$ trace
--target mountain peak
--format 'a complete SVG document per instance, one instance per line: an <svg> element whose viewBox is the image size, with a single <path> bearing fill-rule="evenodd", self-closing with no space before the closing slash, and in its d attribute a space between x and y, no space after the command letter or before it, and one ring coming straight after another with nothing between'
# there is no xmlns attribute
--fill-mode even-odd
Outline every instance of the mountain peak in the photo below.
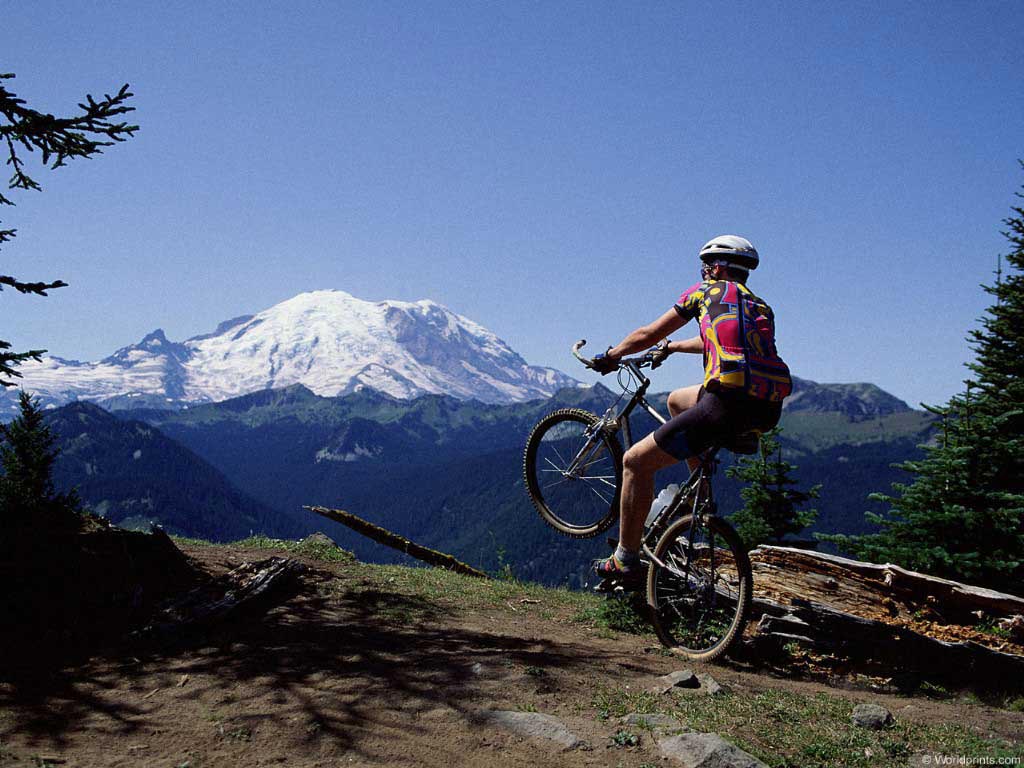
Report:
<svg viewBox="0 0 1024 768"><path fill-rule="evenodd" d="M821 383L794 377L794 393L785 401L786 411L840 412L853 421L859 421L913 410L907 403L874 384L868 383Z"/></svg>
<svg viewBox="0 0 1024 768"><path fill-rule="evenodd" d="M509 403L549 396L562 387L579 385L576 380L554 369L530 366L492 331L432 300L404 301L366 301L340 289L303 292L253 315L245 315L220 323L214 332L179 342L169 341L161 328L149 333L138 343L124 347L99 363L63 363L54 359L23 366L26 386L57 406L73 399L88 399L119 408L145 407L162 408L224 400L256 392L299 385L317 396L335 396L370 388L400 399L436 394L493 403Z"/></svg>
<svg viewBox="0 0 1024 768"><path fill-rule="evenodd" d="M159 346L163 344L169 343L164 331L159 327L145 336L143 338L139 344L141 346L151 346L149 347Z"/></svg>

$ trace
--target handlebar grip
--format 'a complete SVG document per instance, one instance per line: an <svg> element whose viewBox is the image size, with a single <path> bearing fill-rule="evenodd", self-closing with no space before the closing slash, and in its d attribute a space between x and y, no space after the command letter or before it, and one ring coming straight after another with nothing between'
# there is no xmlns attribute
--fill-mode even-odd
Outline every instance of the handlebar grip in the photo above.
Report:
<svg viewBox="0 0 1024 768"><path fill-rule="evenodd" d="M585 365L592 368L593 366L593 360L583 356L578 352L587 343L585 339L581 339L574 344L572 348L572 354Z"/></svg>

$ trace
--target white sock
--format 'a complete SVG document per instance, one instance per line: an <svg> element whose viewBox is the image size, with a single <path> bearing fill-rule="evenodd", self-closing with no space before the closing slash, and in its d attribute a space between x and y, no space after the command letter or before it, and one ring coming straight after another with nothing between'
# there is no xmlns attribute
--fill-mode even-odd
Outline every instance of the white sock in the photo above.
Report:
<svg viewBox="0 0 1024 768"><path fill-rule="evenodd" d="M626 549L620 542L616 549L614 555L619 562L624 565L632 565L638 563L639 559L639 552Z"/></svg>

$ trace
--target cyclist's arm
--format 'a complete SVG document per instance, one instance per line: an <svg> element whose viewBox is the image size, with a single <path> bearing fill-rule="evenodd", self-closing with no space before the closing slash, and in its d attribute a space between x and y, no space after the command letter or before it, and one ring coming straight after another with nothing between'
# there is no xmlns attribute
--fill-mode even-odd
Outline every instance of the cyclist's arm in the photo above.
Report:
<svg viewBox="0 0 1024 768"><path fill-rule="evenodd" d="M673 307L652 323L641 327L632 332L621 342L609 350L608 355L613 358L620 358L646 349L660 341L683 326L686 322Z"/></svg>
<svg viewBox="0 0 1024 768"><path fill-rule="evenodd" d="M702 354L704 349L703 341L699 335L685 340L669 342L668 347L668 351L674 353L697 353Z"/></svg>

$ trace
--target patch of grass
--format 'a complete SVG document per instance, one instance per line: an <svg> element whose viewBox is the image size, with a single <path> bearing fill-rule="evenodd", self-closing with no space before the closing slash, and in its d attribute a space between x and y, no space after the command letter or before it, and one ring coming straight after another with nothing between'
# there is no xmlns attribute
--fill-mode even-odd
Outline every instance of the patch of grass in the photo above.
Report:
<svg viewBox="0 0 1024 768"><path fill-rule="evenodd" d="M476 610L494 608L507 612L535 612L550 616L583 610L585 606L598 603L596 596L561 588L549 588L527 582L480 579L437 568L390 565L362 565L365 572L379 582L380 586L396 594L413 595L429 599L437 604L460 609Z"/></svg>
<svg viewBox="0 0 1024 768"><path fill-rule="evenodd" d="M539 678L543 678L548 676L548 672L544 668L536 666L530 665L525 667L524 671L526 675Z"/></svg>
<svg viewBox="0 0 1024 768"><path fill-rule="evenodd" d="M823 693L810 696L778 690L770 690L751 695L725 694L717 696L677 697L673 712L685 725L696 730L717 732L770 765L797 768L826 765L861 766L865 768L881 766L903 766L913 753L922 752L999 758L1019 754L1019 748L1005 741L969 732L960 724L927 726L900 719L890 728L874 731L854 726L850 720L853 704L847 700Z"/></svg>
<svg viewBox="0 0 1024 768"><path fill-rule="evenodd" d="M639 736L625 729L620 729L613 734L610 738L611 744L619 748L632 747L639 746L641 740Z"/></svg>
<svg viewBox="0 0 1024 768"><path fill-rule="evenodd" d="M328 541L304 540L295 541L291 540L274 539L263 535L255 535L233 543L232 546L260 549L278 549L306 556L319 561L353 563L357 560L352 553L339 547Z"/></svg>
<svg viewBox="0 0 1024 768"><path fill-rule="evenodd" d="M536 713L538 710L535 704L531 702L526 703L522 704L517 707L518 711L530 713Z"/></svg>
<svg viewBox="0 0 1024 768"><path fill-rule="evenodd" d="M215 724L221 724L225 717L215 709L210 709L203 705L200 705L200 713L203 719Z"/></svg>
<svg viewBox="0 0 1024 768"><path fill-rule="evenodd" d="M920 684L919 689L921 693L931 698L944 699L954 696L949 690L942 685L925 680Z"/></svg>
<svg viewBox="0 0 1024 768"><path fill-rule="evenodd" d="M977 630L990 635L1004 639L1010 639L1012 635L1011 631L997 624L994 618L988 617L984 620L975 626Z"/></svg>
<svg viewBox="0 0 1024 768"><path fill-rule="evenodd" d="M194 538L172 535L168 536L176 544L197 547L211 547L218 546L216 543L206 540Z"/></svg>
<svg viewBox="0 0 1024 768"><path fill-rule="evenodd" d="M247 742L251 741L253 736L252 730L245 726L223 731L222 735L226 738L234 741Z"/></svg>
<svg viewBox="0 0 1024 768"><path fill-rule="evenodd" d="M1008 699L1005 703L1004 708L1010 711L1017 712L1024 712L1024 697L1017 697L1012 699Z"/></svg>
<svg viewBox="0 0 1024 768"><path fill-rule="evenodd" d="M602 720L622 717L629 713L646 714L662 714L661 703L658 696L649 692L640 690L634 691L624 688L600 688L592 700L592 706L598 711L598 717Z"/></svg>
<svg viewBox="0 0 1024 768"><path fill-rule="evenodd" d="M642 635L652 634L652 630L647 617L647 603L639 593L632 593L625 597L599 598L599 602L584 604L571 619L575 622L592 625L599 629Z"/></svg>

